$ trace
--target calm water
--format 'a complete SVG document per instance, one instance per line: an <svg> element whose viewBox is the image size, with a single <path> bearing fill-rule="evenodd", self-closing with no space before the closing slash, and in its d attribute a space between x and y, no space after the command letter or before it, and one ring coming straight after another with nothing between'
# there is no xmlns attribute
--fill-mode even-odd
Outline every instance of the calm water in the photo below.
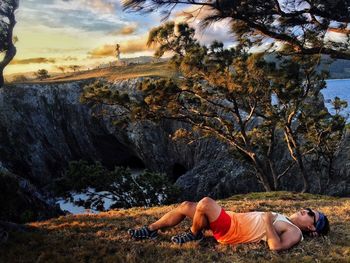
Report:
<svg viewBox="0 0 350 263"><path fill-rule="evenodd" d="M334 114L335 112L332 108L332 106L329 100L333 100L336 96L343 100L346 100L350 106L350 79L337 79L333 80L326 80L327 86L328 87L322 90L322 95L323 93L326 103L326 105L331 114ZM350 107L347 107L349 108L344 109L342 113L343 116L348 116L350 113ZM349 118L348 121L349 123Z"/></svg>

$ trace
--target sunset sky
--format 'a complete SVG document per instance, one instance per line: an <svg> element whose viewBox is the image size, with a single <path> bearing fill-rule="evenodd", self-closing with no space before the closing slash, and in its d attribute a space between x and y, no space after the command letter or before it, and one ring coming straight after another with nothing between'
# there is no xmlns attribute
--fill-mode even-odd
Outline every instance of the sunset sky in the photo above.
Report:
<svg viewBox="0 0 350 263"><path fill-rule="evenodd" d="M121 57L135 57L145 55L152 55L153 51L147 48L145 44L149 30L154 27L160 25L161 16L159 13L145 14L132 13L123 11L119 0L20 0L20 6L16 14L17 24L14 31L19 40L16 44L17 50L17 55L10 65L5 70L5 74L36 71L43 68L50 72L58 71L57 66L79 65L89 68L114 60L114 47L118 42L121 47ZM198 32L197 36L202 43L208 43L216 39L229 43L232 38L227 32L227 20L214 25L204 32ZM183 20L179 8L170 19L177 21ZM195 26L197 22L192 24Z"/></svg>

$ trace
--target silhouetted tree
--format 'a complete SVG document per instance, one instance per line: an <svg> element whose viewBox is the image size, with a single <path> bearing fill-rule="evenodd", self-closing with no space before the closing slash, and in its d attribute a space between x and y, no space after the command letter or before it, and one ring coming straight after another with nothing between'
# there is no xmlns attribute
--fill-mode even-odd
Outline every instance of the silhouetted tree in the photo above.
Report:
<svg viewBox="0 0 350 263"><path fill-rule="evenodd" d="M63 66L57 66L57 69L61 71L63 74L65 71L65 67Z"/></svg>
<svg viewBox="0 0 350 263"><path fill-rule="evenodd" d="M338 97L336 96L332 102L333 109L335 110L336 114L339 114L343 109L348 107L348 103L346 101L342 100Z"/></svg>
<svg viewBox="0 0 350 263"><path fill-rule="evenodd" d="M187 13L188 17L196 17L199 11L201 14L201 24L205 27L212 23L225 19L230 19L232 32L238 40L249 39L257 44L262 43L270 38L277 40L284 45L284 51L308 54L327 54L335 58L339 58L350 59L349 42L350 0L265 0L160 0L122 0L125 9L140 12L153 12L160 9L167 19L170 14L177 6L190 5L198 7L193 13ZM330 32L341 33L344 38L343 42L336 42L328 37Z"/></svg>
<svg viewBox="0 0 350 263"><path fill-rule="evenodd" d="M3 74L4 68L9 64L16 54L16 48L13 41L14 36L13 35L13 30L16 23L15 16L15 12L19 4L19 0L2 0L0 3L0 54L4 53L4 57L0 63L0 87L2 87L4 83L4 79Z"/></svg>
<svg viewBox="0 0 350 263"><path fill-rule="evenodd" d="M45 69L39 69L35 74L36 77L40 80L46 79L50 77L50 75L49 75L47 70Z"/></svg>
<svg viewBox="0 0 350 263"><path fill-rule="evenodd" d="M72 72L75 72L81 68L81 66L77 65L72 65L68 67L72 70L74 71Z"/></svg>
<svg viewBox="0 0 350 263"><path fill-rule="evenodd" d="M13 78L12 82L16 83L20 83L28 81L28 78L24 75L17 75L14 77Z"/></svg>

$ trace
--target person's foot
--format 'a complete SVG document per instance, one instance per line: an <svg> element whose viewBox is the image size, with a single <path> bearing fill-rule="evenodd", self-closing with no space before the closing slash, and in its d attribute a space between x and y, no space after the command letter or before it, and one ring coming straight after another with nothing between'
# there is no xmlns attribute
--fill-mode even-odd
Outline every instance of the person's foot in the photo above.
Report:
<svg viewBox="0 0 350 263"><path fill-rule="evenodd" d="M143 226L143 227L136 229L129 229L128 232L131 237L137 239L156 239L158 236L158 232L157 230L151 231L147 226Z"/></svg>
<svg viewBox="0 0 350 263"><path fill-rule="evenodd" d="M203 233L200 231L195 235L192 233L190 229L184 233L177 235L173 236L171 239L171 241L178 244L182 244L188 242L195 241L199 241L203 239Z"/></svg>

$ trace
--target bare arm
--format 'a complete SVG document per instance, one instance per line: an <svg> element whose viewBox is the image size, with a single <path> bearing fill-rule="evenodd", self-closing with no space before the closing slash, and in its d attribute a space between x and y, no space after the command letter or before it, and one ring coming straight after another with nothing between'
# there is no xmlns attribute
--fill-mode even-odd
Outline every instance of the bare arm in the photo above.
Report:
<svg viewBox="0 0 350 263"><path fill-rule="evenodd" d="M271 212L268 212L263 215L264 222L265 220L266 235L267 243L268 245L270 250L278 251L285 250L290 248L299 242L301 238L300 233L298 233L292 229L288 228L284 229L282 229L281 234L278 234L273 224L274 217Z"/></svg>

